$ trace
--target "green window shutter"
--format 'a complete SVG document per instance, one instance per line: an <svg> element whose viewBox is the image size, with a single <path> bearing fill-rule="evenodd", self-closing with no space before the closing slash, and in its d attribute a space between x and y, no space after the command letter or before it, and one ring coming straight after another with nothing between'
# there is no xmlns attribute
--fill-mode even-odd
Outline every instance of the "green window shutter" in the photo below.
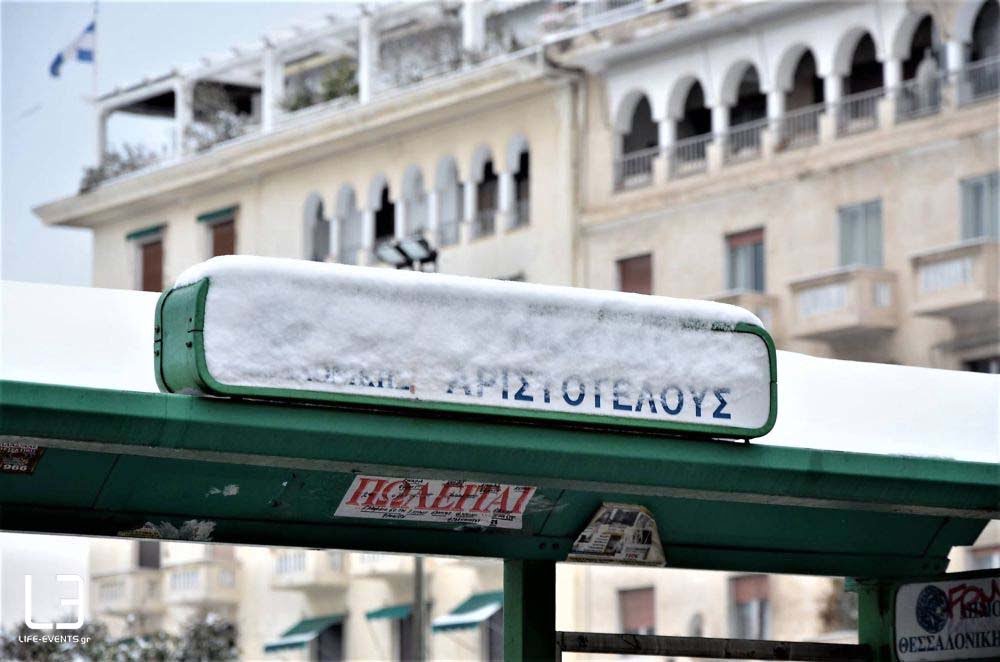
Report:
<svg viewBox="0 0 1000 662"><path fill-rule="evenodd" d="M1000 238L1000 172L994 172L987 176L987 196L986 215L987 219L986 226L986 236L991 237L995 239Z"/></svg>
<svg viewBox="0 0 1000 662"><path fill-rule="evenodd" d="M864 265L871 267L881 267L883 263L883 230L881 200L876 200L865 205L865 240Z"/></svg>

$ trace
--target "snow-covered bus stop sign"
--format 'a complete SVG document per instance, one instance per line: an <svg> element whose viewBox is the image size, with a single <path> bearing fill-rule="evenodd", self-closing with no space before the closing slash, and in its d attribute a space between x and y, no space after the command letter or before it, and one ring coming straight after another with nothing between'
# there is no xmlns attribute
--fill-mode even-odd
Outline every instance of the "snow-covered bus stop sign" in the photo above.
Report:
<svg viewBox="0 0 1000 662"><path fill-rule="evenodd" d="M213 259L186 271L158 302L155 339L157 380L163 391L225 396L313 400L357 405L402 407L671 430L735 438L759 437L773 428L776 415L776 361L773 341L757 317L742 309L724 304L451 276L276 259L231 256Z"/></svg>

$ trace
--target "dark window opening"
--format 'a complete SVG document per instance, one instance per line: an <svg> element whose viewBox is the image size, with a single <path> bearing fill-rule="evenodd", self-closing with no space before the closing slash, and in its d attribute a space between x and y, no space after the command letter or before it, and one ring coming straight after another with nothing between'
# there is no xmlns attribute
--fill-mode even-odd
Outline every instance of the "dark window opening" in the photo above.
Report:
<svg viewBox="0 0 1000 662"><path fill-rule="evenodd" d="M800 58L796 66L793 76L792 88L786 95L786 110L790 111L824 102L824 86L823 79L818 75L815 59L811 51L807 50Z"/></svg>
<svg viewBox="0 0 1000 662"><path fill-rule="evenodd" d="M161 560L159 541L152 541L142 540L138 542L137 559L137 567L142 568L159 569Z"/></svg>
<svg viewBox="0 0 1000 662"><path fill-rule="evenodd" d="M764 229L756 229L749 231L727 236L728 261L727 288L732 291L748 291L765 292L765 274Z"/></svg>
<svg viewBox="0 0 1000 662"><path fill-rule="evenodd" d="M623 259L617 261L619 291L643 294L652 294L652 263L650 254L637 256Z"/></svg>
<svg viewBox="0 0 1000 662"><path fill-rule="evenodd" d="M387 239L392 239L395 235L395 204L389 199L389 190L388 186L383 186L380 198L380 205L375 214L375 238L376 242Z"/></svg>
<svg viewBox="0 0 1000 662"><path fill-rule="evenodd" d="M763 119L767 116L767 98L760 90L759 78L756 68L751 66L746 69L741 79L737 92L735 105L729 109L730 126L734 126Z"/></svg>
<svg viewBox="0 0 1000 662"><path fill-rule="evenodd" d="M485 631L484 635L485 643L485 660L488 662L501 662L504 660L503 635L503 610L500 609L488 618L484 623Z"/></svg>
<svg viewBox="0 0 1000 662"><path fill-rule="evenodd" d="M943 64L940 41L932 18L928 15L921 20L913 34L907 59L902 62L902 74L903 80L910 80L916 78L921 65L926 69L928 65L922 65L926 58L930 58L935 69L940 69Z"/></svg>
<svg viewBox="0 0 1000 662"><path fill-rule="evenodd" d="M414 649L415 642L413 624L413 617L412 613L403 618L397 619L394 626L396 637L396 660L403 661L418 658Z"/></svg>
<svg viewBox="0 0 1000 662"><path fill-rule="evenodd" d="M876 59L876 51L874 42L870 34L865 33L857 43L853 54L850 72L844 82L844 92L848 95L861 93L883 87L883 65Z"/></svg>
<svg viewBox="0 0 1000 662"><path fill-rule="evenodd" d="M322 631L315 640L315 656L313 660L325 662L338 662L344 659L344 650L343 627L343 623L336 623Z"/></svg>
<svg viewBox="0 0 1000 662"><path fill-rule="evenodd" d="M975 62L1000 56L1000 2L996 0L987 0L980 9L973 26L972 35L972 42L970 52L970 61Z"/></svg>
<svg viewBox="0 0 1000 662"><path fill-rule="evenodd" d="M658 146L659 140L658 127L652 116L651 107L647 98L643 96L637 103L633 111L629 131L622 136L622 153L626 155Z"/></svg>
<svg viewBox="0 0 1000 662"><path fill-rule="evenodd" d="M621 631L625 634L631 634L650 635L655 633L655 608L654 589L650 588L619 590L618 597Z"/></svg>
<svg viewBox="0 0 1000 662"><path fill-rule="evenodd" d="M730 583L731 609L731 637L743 639L768 639L770 629L769 579L765 574L731 578Z"/></svg>
<svg viewBox="0 0 1000 662"><path fill-rule="evenodd" d="M972 372L990 374L1000 374L1000 355L991 357L969 360L964 363L964 370Z"/></svg>
<svg viewBox="0 0 1000 662"><path fill-rule="evenodd" d="M476 201L475 236L479 237L493 233L495 226L495 218L498 205L498 177L495 171L492 159L485 162L481 181L476 185Z"/></svg>
<svg viewBox="0 0 1000 662"><path fill-rule="evenodd" d="M514 183L516 226L527 225L530 220L530 165L529 152L523 151L519 154L517 170L514 174Z"/></svg>
<svg viewBox="0 0 1000 662"><path fill-rule="evenodd" d="M676 136L678 140L711 133L712 125L711 110L706 107L703 89L699 82L694 82L688 92L685 101L683 117L677 121Z"/></svg>

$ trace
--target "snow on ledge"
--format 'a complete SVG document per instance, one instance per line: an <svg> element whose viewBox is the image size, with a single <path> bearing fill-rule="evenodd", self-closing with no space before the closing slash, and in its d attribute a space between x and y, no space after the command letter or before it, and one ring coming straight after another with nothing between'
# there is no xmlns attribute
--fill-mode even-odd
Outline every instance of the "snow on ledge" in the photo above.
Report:
<svg viewBox="0 0 1000 662"><path fill-rule="evenodd" d="M823 359L779 350L777 371L779 399L777 425L767 436L753 442L778 446L905 456L932 457L1000 464L1000 376L925 368ZM154 311L157 295L141 292L9 282L0 282L0 379L156 393L152 356Z"/></svg>

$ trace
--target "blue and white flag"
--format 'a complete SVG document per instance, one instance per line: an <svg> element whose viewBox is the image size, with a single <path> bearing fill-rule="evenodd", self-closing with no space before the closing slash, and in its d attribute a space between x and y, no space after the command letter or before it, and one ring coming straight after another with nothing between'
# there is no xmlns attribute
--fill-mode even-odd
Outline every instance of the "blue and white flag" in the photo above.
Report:
<svg viewBox="0 0 1000 662"><path fill-rule="evenodd" d="M61 67L66 60L73 60L90 63L94 63L95 47L96 21L91 21L80 35L64 50L56 55L49 68L51 77L58 77Z"/></svg>

